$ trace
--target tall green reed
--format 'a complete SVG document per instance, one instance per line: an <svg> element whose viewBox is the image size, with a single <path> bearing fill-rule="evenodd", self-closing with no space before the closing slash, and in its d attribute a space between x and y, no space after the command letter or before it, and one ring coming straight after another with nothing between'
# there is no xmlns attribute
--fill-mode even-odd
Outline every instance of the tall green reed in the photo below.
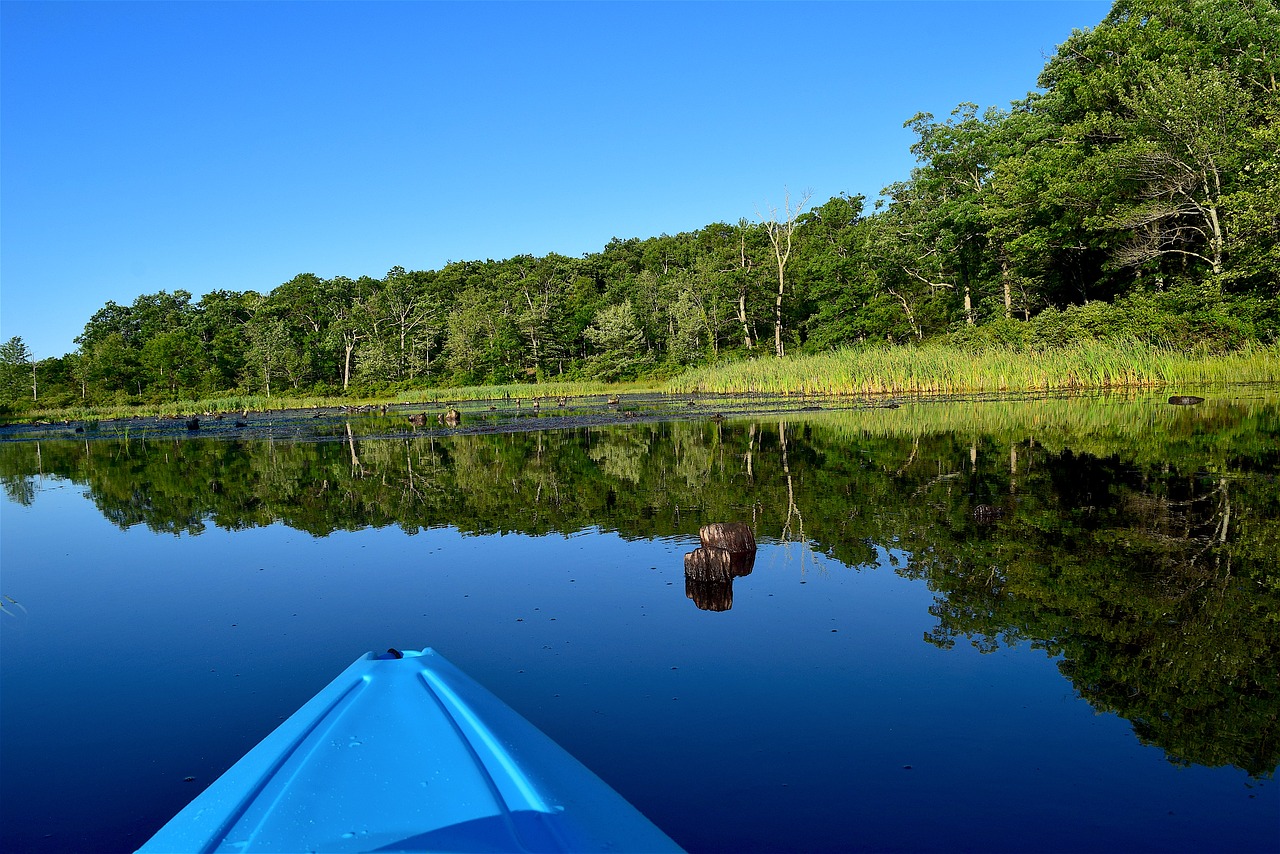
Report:
<svg viewBox="0 0 1280 854"><path fill-rule="evenodd" d="M687 393L914 394L1020 391L1059 389L1155 388L1176 384L1199 384L1225 382L1280 382L1280 347L1254 345L1229 354L1201 355L1183 353L1136 342L1098 342L1040 351L1028 351L1002 347L973 350L940 344L915 347L871 347L780 359L766 357L689 371L669 381L668 390Z"/></svg>

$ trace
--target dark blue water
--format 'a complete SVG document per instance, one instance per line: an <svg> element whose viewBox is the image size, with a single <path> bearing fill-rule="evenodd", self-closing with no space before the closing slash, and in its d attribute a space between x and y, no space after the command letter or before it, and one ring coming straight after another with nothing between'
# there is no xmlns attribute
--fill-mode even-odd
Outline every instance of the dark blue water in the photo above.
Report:
<svg viewBox="0 0 1280 854"><path fill-rule="evenodd" d="M1023 646L982 655L966 644L946 651L923 642L933 596L924 584L896 576L883 549L876 564L849 568L795 544L762 546L753 574L735 581L732 611L699 611L685 595L682 560L690 541L624 541L614 534L466 536L445 528L409 536L394 528L314 538L283 526L176 536L115 528L68 482L45 479L30 507L3 503L3 586L22 605L3 621L3 834L5 851L124 850L136 845L361 652L391 646L437 648L585 762L689 850L1099 851L1275 850L1279 809L1275 786L1230 768L1176 767L1157 748L1141 746L1125 720L1092 712L1043 652Z"/></svg>

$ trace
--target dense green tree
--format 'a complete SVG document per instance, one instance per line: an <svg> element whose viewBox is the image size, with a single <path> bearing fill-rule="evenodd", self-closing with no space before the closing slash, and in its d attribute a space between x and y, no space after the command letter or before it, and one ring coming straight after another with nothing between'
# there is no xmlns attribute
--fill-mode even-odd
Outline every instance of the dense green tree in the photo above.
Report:
<svg viewBox="0 0 1280 854"><path fill-rule="evenodd" d="M868 269L867 234L863 216L864 197L841 194L810 210L803 218L801 253L798 259L796 275L807 283L808 302L803 320L807 346L813 349L827 349L862 339L871 331L864 310L873 297Z"/></svg>
<svg viewBox="0 0 1280 854"><path fill-rule="evenodd" d="M245 370L248 343L247 338L247 326L262 297L252 292L236 292L216 290L205 294L197 305L197 317L193 331L199 339L204 355L204 372L200 382L201 392L208 394L237 388Z"/></svg>
<svg viewBox="0 0 1280 854"><path fill-rule="evenodd" d="M1276 73L1280 66L1280 11L1272 3L1247 0L1120 0L1096 29L1074 33L1048 63L1039 81L1047 92L1031 105L1060 129L1057 139L1074 154L1054 176L1078 209L1092 211L1083 217L1076 234L1079 240L1105 251L1119 269L1133 271L1117 277L1123 287L1153 276L1201 279L1227 271L1237 251L1225 197L1258 184L1245 167L1256 154L1257 129L1271 123L1277 102ZM1238 270L1231 278L1248 279L1250 274ZM1247 258L1249 250L1241 245L1239 255Z"/></svg>
<svg viewBox="0 0 1280 854"><path fill-rule="evenodd" d="M20 336L15 336L0 345L0 402L15 402L25 397L36 398L36 384L34 379L35 363L34 355Z"/></svg>
<svg viewBox="0 0 1280 854"><path fill-rule="evenodd" d="M270 313L283 321L303 360L305 381L310 384L340 382L345 365L340 357L341 349L334 344L332 330L338 306L331 282L311 273L303 273L278 286L267 295L267 303L257 310Z"/></svg>
<svg viewBox="0 0 1280 854"><path fill-rule="evenodd" d="M202 367L199 341L189 329L180 328L161 331L147 338L140 351L140 364L151 385L164 390L170 396L176 398L181 389L191 389L197 387Z"/></svg>
<svg viewBox="0 0 1280 854"><path fill-rule="evenodd" d="M280 377L287 378L296 390L300 377L301 360L287 328L282 320L264 314L249 324L246 331L248 346L245 361L246 368L249 372L251 387L261 387L266 396L271 397L271 379Z"/></svg>
<svg viewBox="0 0 1280 854"><path fill-rule="evenodd" d="M928 334L935 335L945 330L953 318L954 309L953 284L930 274L941 272L939 255L946 250L949 236L936 228L929 199L920 195L913 183L903 182L887 188L891 201L888 208L876 216L868 228L866 247L869 268L865 280L871 297L864 310L878 339L882 336L892 341L921 340ZM933 268L922 267L922 262L929 263Z"/></svg>
<svg viewBox="0 0 1280 854"><path fill-rule="evenodd" d="M645 346L643 332L637 322L630 301L621 304L608 306L600 310L591 326L584 332L594 352L591 361L597 375L607 380L615 380L631 378L652 359Z"/></svg>
<svg viewBox="0 0 1280 854"><path fill-rule="evenodd" d="M480 286L473 286L459 294L448 316L445 346L447 357L459 381L467 383L479 383L487 381L507 382L513 379L517 364L519 333L513 318L510 305L501 301L494 292Z"/></svg>
<svg viewBox="0 0 1280 854"><path fill-rule="evenodd" d="M1248 130L1249 138L1245 145L1250 155L1241 170L1248 178L1222 198L1227 217L1235 232L1234 261L1227 270L1224 279L1231 290L1254 295L1268 305L1272 318L1280 309L1280 175L1280 101L1273 100L1261 115L1260 123ZM1272 322L1272 328L1280 328L1280 323Z"/></svg>

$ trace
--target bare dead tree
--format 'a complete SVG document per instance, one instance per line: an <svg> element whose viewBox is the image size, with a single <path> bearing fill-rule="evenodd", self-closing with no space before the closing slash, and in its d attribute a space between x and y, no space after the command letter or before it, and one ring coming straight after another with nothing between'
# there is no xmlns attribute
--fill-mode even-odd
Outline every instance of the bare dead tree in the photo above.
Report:
<svg viewBox="0 0 1280 854"><path fill-rule="evenodd" d="M784 355L782 311L785 289L785 268L792 251L794 235L799 226L798 217L812 195L812 191L806 190L794 206L791 203L789 191L784 188L784 204L781 212L774 206L769 207L767 217L757 214L761 219L768 235L773 249L777 266L778 288L775 306L775 354L780 358Z"/></svg>

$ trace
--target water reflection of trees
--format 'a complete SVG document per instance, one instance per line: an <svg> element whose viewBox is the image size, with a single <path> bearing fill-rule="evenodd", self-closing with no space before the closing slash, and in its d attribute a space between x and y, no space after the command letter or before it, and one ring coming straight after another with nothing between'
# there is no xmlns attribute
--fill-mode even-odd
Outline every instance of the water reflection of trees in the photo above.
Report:
<svg viewBox="0 0 1280 854"><path fill-rule="evenodd" d="M534 535L595 527L633 538L695 534L707 521L746 520L764 543L796 539L853 567L873 562L876 545L904 550L912 557L898 572L925 581L935 593L935 626L925 639L943 648L965 640L984 650L1022 641L1046 650L1094 707L1128 717L1140 739L1161 746L1174 761L1236 765L1258 775L1272 773L1280 760L1280 674L1280 573L1274 557L1280 553L1280 430L1275 409L1218 406L1192 413L1155 410L1108 419L1090 409L1059 418L991 418L943 429L886 421L883 428L846 419L660 424L556 432L332 442L117 441L0 444L0 480L13 500L40 500L30 479L38 474L66 477L86 486L89 497L116 525L195 534L210 524L234 530L280 522L314 534L395 524L409 531L449 525L471 533L523 532ZM715 608L722 592L697 590L697 597Z"/></svg>
<svg viewBox="0 0 1280 854"><path fill-rule="evenodd" d="M1273 773L1280 758L1280 671L1280 577L1273 557L1280 552L1280 512L1274 474L1253 477L1210 460L1199 466L1174 458L1144 469L1117 454L1104 459L1065 452L1033 455L1036 471L1023 475L1015 508L985 530L953 512L932 535L906 537L902 545L914 554L909 573L927 580L938 595L932 610L939 623L926 639L945 648L964 637L985 651L1024 639L1058 657L1060 669L1095 708L1129 718L1141 740L1162 747L1174 761L1212 765L1234 764L1256 775Z"/></svg>

